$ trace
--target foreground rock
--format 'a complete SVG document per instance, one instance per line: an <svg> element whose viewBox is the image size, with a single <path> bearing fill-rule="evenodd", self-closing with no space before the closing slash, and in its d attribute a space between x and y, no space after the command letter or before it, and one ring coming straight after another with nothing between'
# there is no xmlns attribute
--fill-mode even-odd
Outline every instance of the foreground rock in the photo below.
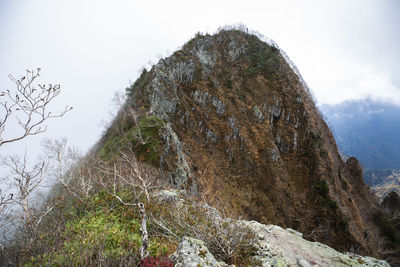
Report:
<svg viewBox="0 0 400 267"><path fill-rule="evenodd" d="M205 246L203 241L196 239L188 237L184 237L182 242L179 245L177 251L169 258L175 262L175 267L183 267L214 266L223 267L228 265L222 262L218 262L213 255L209 252L207 247Z"/></svg>
<svg viewBox="0 0 400 267"><path fill-rule="evenodd" d="M302 238L302 234L290 228L286 229L273 225L266 225L253 221L239 221L238 223L248 226L255 235L254 246L256 250L253 260L253 266L298 266L302 267L315 266L373 266L377 267L382 266L391 266L385 261L349 253L341 253L321 243L308 241ZM204 266L229 266L222 262L218 262L205 246L203 241L191 238L185 237L171 258L176 263L175 266Z"/></svg>
<svg viewBox="0 0 400 267"><path fill-rule="evenodd" d="M264 225L254 221L241 221L239 222L245 224L256 234L256 241L254 245L258 249L257 254L254 258L259 262L260 266L345 266L391 266L385 261L379 260L369 257L365 257L350 253L341 253L325 245L318 242L311 242L302 238L302 234L289 228L285 229L278 226L270 225Z"/></svg>

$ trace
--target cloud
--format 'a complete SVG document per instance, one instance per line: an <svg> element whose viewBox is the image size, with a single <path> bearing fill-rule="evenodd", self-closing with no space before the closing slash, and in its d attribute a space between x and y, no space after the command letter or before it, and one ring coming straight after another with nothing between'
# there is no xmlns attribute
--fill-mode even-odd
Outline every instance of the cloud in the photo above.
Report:
<svg viewBox="0 0 400 267"><path fill-rule="evenodd" d="M371 65L364 65L346 62L345 60L340 60L336 61L333 58L330 63L328 60L323 68L313 67L310 70L315 74L309 80L310 87L314 92L319 104L336 104L348 100L356 100L368 98L375 100L388 102L393 104L400 105L400 88L395 84L395 80L392 73L375 67Z"/></svg>

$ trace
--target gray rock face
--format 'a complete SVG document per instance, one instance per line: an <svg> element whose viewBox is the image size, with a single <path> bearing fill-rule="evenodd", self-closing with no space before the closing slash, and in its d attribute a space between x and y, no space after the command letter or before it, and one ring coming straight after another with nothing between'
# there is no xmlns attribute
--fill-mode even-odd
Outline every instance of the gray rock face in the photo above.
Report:
<svg viewBox="0 0 400 267"><path fill-rule="evenodd" d="M260 266L328 266L390 266L387 262L382 260L378 260L370 257L365 257L350 253L341 253L321 243L308 241L302 238L302 234L290 228L286 229L273 225L264 225L254 221L240 221L237 223L242 223L248 226L255 234L256 240L254 246L258 249L254 258Z"/></svg>
<svg viewBox="0 0 400 267"><path fill-rule="evenodd" d="M253 112L256 118L257 122L262 122L264 118L264 116L261 111L259 107L257 106L256 106L253 108Z"/></svg>
<svg viewBox="0 0 400 267"><path fill-rule="evenodd" d="M161 157L160 161L163 161L164 155L168 154L171 150L175 152L177 156L177 161L176 163L177 167L175 171L175 177L173 181L178 187L183 184L187 181L188 177L191 177L191 174L189 166L182 148L182 144L179 139L177 135L173 130L170 124L171 123L167 123L164 128L164 132L162 133L162 137L165 141L166 144L163 149L163 153ZM162 166L162 164L159 165Z"/></svg>
<svg viewBox="0 0 400 267"><path fill-rule="evenodd" d="M228 266L228 265L222 262L218 262L214 257L208 250L203 241L196 239L188 237L184 237L182 241L179 245L177 250L174 254L169 257L175 263L174 267L196 267L200 266L205 267L209 267L213 266L217 267Z"/></svg>
<svg viewBox="0 0 400 267"><path fill-rule="evenodd" d="M252 258L252 266L273 267L283 266L314 267L331 267L360 266L391 267L386 261L350 253L341 253L324 244L317 242L311 242L303 239L303 234L290 228L282 229L284 228L274 225L266 225L253 221L226 219L222 218L218 210L205 204L213 219L218 221L222 220L227 222L230 225L238 225L248 227L250 231L254 234L252 245L255 249ZM194 238L184 237L177 250L170 258L174 262L176 267L187 267L227 266L234 267L216 259L209 251L203 241ZM182 203L186 201L179 197L181 191L175 190L161 190L154 195L159 199L170 201L174 203Z"/></svg>
<svg viewBox="0 0 400 267"><path fill-rule="evenodd" d="M253 221L246 221L242 220L234 223L242 224L248 227L255 234L254 246L256 250L253 260L253 266L271 267L286 266L293 266L306 267L315 266L326 267L363 266L386 267L390 266L386 261L358 255L350 253L341 253L325 245L318 242L311 242L302 238L302 234L290 228L284 229L278 226L272 225L266 225ZM175 262L175 266L179 267L184 266L204 266L228 266L226 263L217 261L213 255L209 252L203 241L192 238L185 237L179 245L177 250L170 258Z"/></svg>
<svg viewBox="0 0 400 267"><path fill-rule="evenodd" d="M216 97L213 97L212 99L212 103L216 108L217 114L222 115L225 111L225 104Z"/></svg>
<svg viewBox="0 0 400 267"><path fill-rule="evenodd" d="M185 201L181 198L181 194L182 192L185 194L184 190L170 189L166 189L164 190L156 191L153 195L153 197L157 199L160 202L175 203L179 205L179 204L184 202Z"/></svg>

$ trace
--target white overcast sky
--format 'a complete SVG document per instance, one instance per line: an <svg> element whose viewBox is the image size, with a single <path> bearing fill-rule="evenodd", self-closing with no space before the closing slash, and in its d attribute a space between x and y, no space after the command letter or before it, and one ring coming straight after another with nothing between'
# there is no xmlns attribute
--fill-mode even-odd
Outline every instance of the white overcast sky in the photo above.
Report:
<svg viewBox="0 0 400 267"><path fill-rule="evenodd" d="M73 106L74 110L63 118L49 122L49 131L40 137L31 137L17 145L6 145L1 148L0 154L18 153L26 146L31 150L35 150L43 137L61 138L65 136L84 151L90 148L99 138L104 128L100 122L107 118L114 92L123 90L138 77L138 70L149 62L156 62L159 55L166 56L182 45L198 32L214 33L220 25L242 23L276 41L295 63L313 92L319 104L339 102L350 99L370 98L390 101L400 105L400 1L372 0L295 1L291 0L269 1L232 1L203 1L169 1L75 0L62 1L50 0L0 0L0 91L14 86L7 75L21 76L27 68L42 67L42 82L61 83L63 92L56 101L60 109L67 104Z"/></svg>

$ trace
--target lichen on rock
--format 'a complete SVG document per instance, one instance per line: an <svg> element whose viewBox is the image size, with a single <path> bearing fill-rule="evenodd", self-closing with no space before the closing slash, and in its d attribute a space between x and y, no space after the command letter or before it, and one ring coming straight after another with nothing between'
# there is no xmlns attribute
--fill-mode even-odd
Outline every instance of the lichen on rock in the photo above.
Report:
<svg viewBox="0 0 400 267"><path fill-rule="evenodd" d="M224 267L228 266L226 263L217 261L214 256L210 253L208 249L205 245L203 241L194 238L188 237L184 237L182 241L179 245L177 250L174 254L170 256L170 259L175 262L175 267L200 267L198 266L207 267Z"/></svg>
<svg viewBox="0 0 400 267"><path fill-rule="evenodd" d="M170 123L167 123L164 128L164 130L162 133L162 137L165 143L160 161L161 161L160 166L163 166L163 161L170 152L173 152L176 156L176 168L174 172L174 177L170 178L175 185L179 188L180 187L187 182L189 177L191 177L191 173L190 168L185 155L182 148L182 144L179 139L177 135L173 130Z"/></svg>

